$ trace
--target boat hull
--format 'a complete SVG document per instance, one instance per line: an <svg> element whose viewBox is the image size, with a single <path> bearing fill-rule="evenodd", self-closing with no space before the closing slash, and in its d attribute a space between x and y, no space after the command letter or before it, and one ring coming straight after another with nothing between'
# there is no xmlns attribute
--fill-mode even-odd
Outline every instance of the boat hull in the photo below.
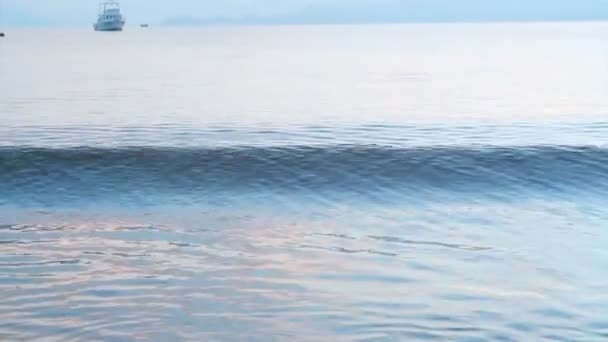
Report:
<svg viewBox="0 0 608 342"><path fill-rule="evenodd" d="M125 23L121 21L122 22L103 22L95 24L94 27L95 31L122 31Z"/></svg>

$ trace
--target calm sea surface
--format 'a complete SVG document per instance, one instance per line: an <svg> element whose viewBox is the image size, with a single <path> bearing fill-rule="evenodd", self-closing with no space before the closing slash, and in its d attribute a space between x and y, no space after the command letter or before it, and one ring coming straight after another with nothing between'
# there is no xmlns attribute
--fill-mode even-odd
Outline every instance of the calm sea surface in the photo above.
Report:
<svg viewBox="0 0 608 342"><path fill-rule="evenodd" d="M466 341L604 341L608 339L608 23L531 23L527 24L431 24L427 25L164 28L139 29L132 27L121 33L102 33L84 29L10 30L0 41L0 340L106 341L388 341L443 340Z"/></svg>

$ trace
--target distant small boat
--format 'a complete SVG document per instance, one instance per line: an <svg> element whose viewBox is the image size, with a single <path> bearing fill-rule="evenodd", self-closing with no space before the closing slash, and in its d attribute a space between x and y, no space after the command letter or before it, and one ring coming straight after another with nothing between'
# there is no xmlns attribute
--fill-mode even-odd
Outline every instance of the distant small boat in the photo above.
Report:
<svg viewBox="0 0 608 342"><path fill-rule="evenodd" d="M140 27L143 28L147 28L150 26L147 24L141 24Z"/></svg>
<svg viewBox="0 0 608 342"><path fill-rule="evenodd" d="M0 37L5 37L5 34L2 32L0 32Z"/></svg>
<svg viewBox="0 0 608 342"><path fill-rule="evenodd" d="M94 29L97 31L122 31L125 24L125 21L122 15L120 10L120 6L118 2L112 0L110 1L101 2L99 6L99 12L97 21L94 25Z"/></svg>

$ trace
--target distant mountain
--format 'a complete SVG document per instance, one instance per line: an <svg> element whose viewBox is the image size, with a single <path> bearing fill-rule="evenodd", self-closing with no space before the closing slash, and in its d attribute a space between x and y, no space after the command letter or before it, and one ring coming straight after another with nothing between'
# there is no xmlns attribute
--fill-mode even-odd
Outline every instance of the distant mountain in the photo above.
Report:
<svg viewBox="0 0 608 342"><path fill-rule="evenodd" d="M209 25L220 24L224 25L229 24L237 24L252 23L256 22L251 19L243 18L202 18L190 16L180 16L167 19L161 23L164 25L171 26L190 26ZM259 21L261 23L265 21Z"/></svg>
<svg viewBox="0 0 608 342"><path fill-rule="evenodd" d="M230 18L216 18L178 17L167 20L164 24L171 25L243 24L317 24L380 23L435 22L470 22L493 21L569 21L608 20L608 0L581 0L575 1L553 0L508 0L499 2L484 0L395 0L375 3L360 2L356 5L350 6L338 6L327 3L310 6L295 12L277 16Z"/></svg>
<svg viewBox="0 0 608 342"><path fill-rule="evenodd" d="M180 26L203 25L208 23L206 21L200 18L193 17L187 16L179 16L181 17L176 17L170 18L164 21L163 23L164 25L179 26Z"/></svg>

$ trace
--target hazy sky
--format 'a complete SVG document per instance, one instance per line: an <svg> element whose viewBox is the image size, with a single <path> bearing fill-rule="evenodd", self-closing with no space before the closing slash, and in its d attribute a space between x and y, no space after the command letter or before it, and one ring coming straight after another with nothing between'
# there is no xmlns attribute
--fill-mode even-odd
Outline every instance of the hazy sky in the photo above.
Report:
<svg viewBox="0 0 608 342"><path fill-rule="evenodd" d="M123 10L129 22L162 23L172 19L176 22L187 22L186 18L197 18L203 21L212 21L300 23L389 22L449 21L537 20L608 20L608 0L172 0L168 1L148 0L121 0ZM87 25L94 21L98 0L0 0L0 26L25 25Z"/></svg>

